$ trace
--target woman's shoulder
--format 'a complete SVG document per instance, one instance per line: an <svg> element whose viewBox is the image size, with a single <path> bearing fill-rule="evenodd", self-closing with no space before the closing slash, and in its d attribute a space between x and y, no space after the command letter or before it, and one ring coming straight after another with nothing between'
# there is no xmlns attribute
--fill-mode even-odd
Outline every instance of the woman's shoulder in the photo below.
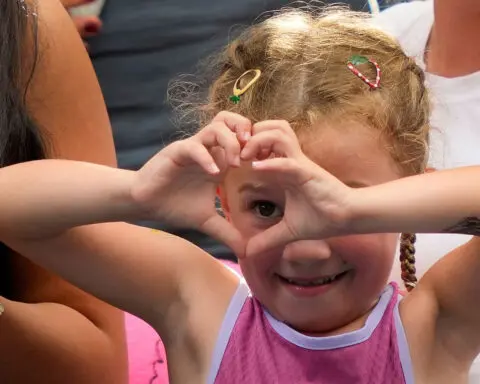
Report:
<svg viewBox="0 0 480 384"><path fill-rule="evenodd" d="M27 107L31 116L41 129L43 135L48 139L47 148L49 156L97 163L116 166L116 159L110 123L101 90L91 62L83 43L70 17L58 0L44 0L36 2L30 0L31 11L38 19L38 27L35 39L38 55L27 93ZM25 55L32 55L35 51L25 50Z"/></svg>

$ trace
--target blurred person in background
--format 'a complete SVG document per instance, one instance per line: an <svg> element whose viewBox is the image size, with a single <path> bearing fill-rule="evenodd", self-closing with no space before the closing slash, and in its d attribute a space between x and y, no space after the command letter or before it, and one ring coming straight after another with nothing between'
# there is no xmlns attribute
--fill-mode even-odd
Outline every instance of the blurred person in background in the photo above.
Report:
<svg viewBox="0 0 480 384"><path fill-rule="evenodd" d="M480 117L480 49L478 43L480 32L480 2L476 0L430 0L428 1L416 1L392 7L376 17L376 23L397 38L407 54L415 58L417 62L426 72L426 78L433 97L433 106L430 157L430 167L434 169L443 169L480 164L480 152L478 148L480 141L480 128L478 124ZM471 236L459 235L430 235L422 234L417 236L416 247L416 266L418 278L422 276L435 262L453 249L469 240ZM480 358L473 363L470 375L470 384L480 384ZM393 280L400 282L400 276L396 273ZM446 281L445 284L455 284L455 281ZM393 271L401 270L394 267Z"/></svg>
<svg viewBox="0 0 480 384"><path fill-rule="evenodd" d="M102 22L99 17L100 12L104 4L104 0L60 0L64 7L71 12L72 19L77 30L86 44L85 40L98 34L101 30L102 26Z"/></svg>

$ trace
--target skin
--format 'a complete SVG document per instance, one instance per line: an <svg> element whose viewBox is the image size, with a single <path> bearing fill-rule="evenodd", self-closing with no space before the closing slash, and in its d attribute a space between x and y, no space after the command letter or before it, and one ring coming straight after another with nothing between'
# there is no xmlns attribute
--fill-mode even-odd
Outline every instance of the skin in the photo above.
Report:
<svg viewBox="0 0 480 384"><path fill-rule="evenodd" d="M274 316L303 332L314 333L320 328L322 335L338 334L361 327L365 317L376 302L378 295L387 282L388 274L392 266L397 238L394 234L378 234L317 240L302 240L290 246L268 251L272 256L240 259L242 271L255 295L267 306ZM300 138L305 153L315 162L347 184L355 187L375 185L393 180L399 177L398 169L388 156L379 146L380 138L369 129L353 122L341 128L348 139L339 140L338 126L315 126L315 134L305 134ZM276 181L265 182L265 175L257 173L247 166L229 172L223 190L223 206L228 208L228 217L247 240L280 221L286 198L280 186ZM344 284L341 290L313 299L299 300L286 291L275 274L290 277L317 277L339 273L350 269L349 284ZM270 218L254 212L256 201L268 201L278 206ZM256 187L242 190L244 186L252 184ZM385 254L392 256L385 259ZM357 260L364 260L360 265ZM374 278L382 275L383 279ZM269 262L260 263L263 259Z"/></svg>
<svg viewBox="0 0 480 384"><path fill-rule="evenodd" d="M84 384L96 382L126 383L127 379L126 350L124 336L123 313L87 294L20 255L11 253L11 269L8 273L12 283L13 297L0 299L6 310L0 318L0 375L2 381L15 383L38 382ZM49 155L66 159L89 161L112 166L117 165L108 117L101 93L94 73L81 41L66 12L56 0L41 0L37 4L38 21L39 59L27 96L27 108L43 130L49 145ZM32 50L26 48L25 60L30 62Z"/></svg>
<svg viewBox="0 0 480 384"><path fill-rule="evenodd" d="M244 117L224 112L195 136L168 146L137 172L95 166L90 164L52 161L22 164L0 170L0 235L11 247L25 253L29 258L115 305L144 318L159 332L166 346L171 383L204 382L209 372L213 350L224 315L238 283L238 277L196 246L176 237L121 223L80 226L85 224L139 218L167 218L171 223L188 222L193 227L217 236L237 251L247 280L255 294L279 317L301 332L318 335L333 334L359 329L372 309L388 277L395 253L396 238L399 232L445 232L467 217L479 217L480 167L435 172L401 179L398 168L383 149L385 145L370 128L351 123L314 125L315 139L300 136L303 151L288 123L281 121L261 122L252 127ZM446 256L425 275L412 293L401 301L400 311L413 361L416 383L465 383L469 366L480 349L478 297L480 264L479 241L475 239ZM309 278L337 272L344 268L350 271L327 292L296 303L288 290L274 279L273 273ZM230 222L219 218L212 204L218 183L222 185L221 192L225 211ZM266 184L268 195L243 195L246 180ZM245 200L274 199L274 210L267 214L259 204L248 205ZM26 178L30 179L41 172L34 191L17 188ZM254 134L245 142L243 133L251 130ZM59 211L63 212L62 220L52 220ZM446 286L447 276L456 283ZM266 161L249 163L261 156ZM285 197L275 195L281 187ZM318 309L327 307L332 315ZM344 300L349 306L339 307Z"/></svg>
<svg viewBox="0 0 480 384"><path fill-rule="evenodd" d="M433 74L445 77L457 77L467 75L475 72L480 71L480 50L477 49L478 43L476 38L480 32L480 4L475 0L436 0L434 3L434 23L428 44L428 50L426 50L426 57L427 71Z"/></svg>

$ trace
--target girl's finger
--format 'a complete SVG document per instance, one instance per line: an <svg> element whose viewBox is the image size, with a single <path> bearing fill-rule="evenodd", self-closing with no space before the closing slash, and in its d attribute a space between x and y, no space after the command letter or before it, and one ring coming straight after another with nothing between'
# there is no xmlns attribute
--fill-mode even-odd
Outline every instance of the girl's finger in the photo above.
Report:
<svg viewBox="0 0 480 384"><path fill-rule="evenodd" d="M246 257L261 257L260 255L267 253L270 250L283 247L289 243L295 241L295 238L288 228L283 220L277 224L254 236L248 242L246 249Z"/></svg>
<svg viewBox="0 0 480 384"><path fill-rule="evenodd" d="M208 174L215 175L221 171L210 153L206 147L200 143L193 141L185 140L184 142L179 142L171 156L174 162L180 165L186 165L193 162L197 164L205 170Z"/></svg>
<svg viewBox="0 0 480 384"><path fill-rule="evenodd" d="M225 124L232 132L235 132L240 143L244 144L248 141L252 134L252 125L251 121L247 118L238 114L232 112L226 111L222 111L216 115L212 122L221 122Z"/></svg>
<svg viewBox="0 0 480 384"><path fill-rule="evenodd" d="M303 185L307 182L312 179L312 176L304 166L294 159L288 158L272 158L264 160L252 162L252 169L257 172L262 172L275 173L276 178L288 185L299 186Z"/></svg>
<svg viewBox="0 0 480 384"><path fill-rule="evenodd" d="M295 145L290 136L279 130L269 130L254 134L241 151L241 159L245 161L251 161L255 159L261 159L272 156L275 157L296 157L299 152L299 147Z"/></svg>
<svg viewBox="0 0 480 384"><path fill-rule="evenodd" d="M217 147L222 148L225 152L225 154L228 165L235 166L240 166L240 153L241 147L236 135L232 134L232 131L222 122L213 122L202 130L196 137L204 146L210 149Z"/></svg>
<svg viewBox="0 0 480 384"><path fill-rule="evenodd" d="M245 251L245 247L241 233L230 223L224 218L219 215L216 215L211 217L204 223L200 229L203 232L215 238L226 245L235 252L236 256L240 258L244 257Z"/></svg>

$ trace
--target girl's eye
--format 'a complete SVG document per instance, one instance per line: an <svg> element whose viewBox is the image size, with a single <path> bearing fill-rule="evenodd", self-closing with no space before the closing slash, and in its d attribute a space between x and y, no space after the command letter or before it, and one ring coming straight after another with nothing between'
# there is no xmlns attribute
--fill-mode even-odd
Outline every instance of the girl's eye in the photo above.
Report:
<svg viewBox="0 0 480 384"><path fill-rule="evenodd" d="M267 201L255 201L252 205L253 210L254 210L257 215L263 218L276 218L280 217L284 214L283 213L274 203Z"/></svg>

